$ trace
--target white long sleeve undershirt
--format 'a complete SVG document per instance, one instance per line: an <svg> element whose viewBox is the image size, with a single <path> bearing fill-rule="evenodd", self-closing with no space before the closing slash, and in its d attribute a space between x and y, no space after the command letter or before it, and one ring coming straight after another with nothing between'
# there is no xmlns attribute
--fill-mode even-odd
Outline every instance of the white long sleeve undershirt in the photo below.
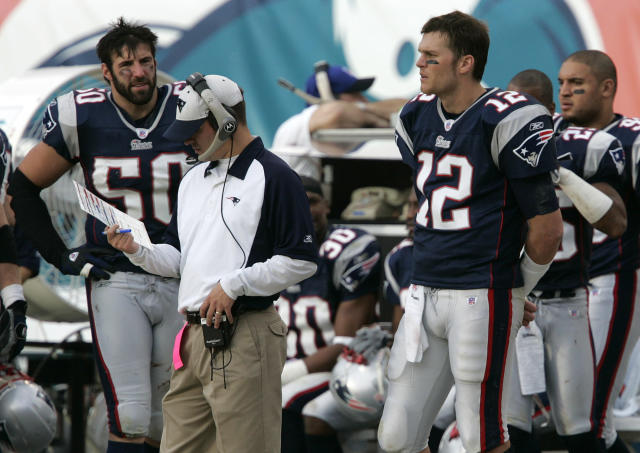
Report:
<svg viewBox="0 0 640 453"><path fill-rule="evenodd" d="M248 267L234 270L220 278L220 284L225 293L234 300L241 296L267 296L276 294L290 286L313 275L317 267L314 262L292 258L282 255L276 255L263 262L255 263ZM133 264L139 266L150 273L166 277L180 278L180 271L181 253L171 245L165 244L154 244L151 249L141 246L135 254L125 254Z"/></svg>

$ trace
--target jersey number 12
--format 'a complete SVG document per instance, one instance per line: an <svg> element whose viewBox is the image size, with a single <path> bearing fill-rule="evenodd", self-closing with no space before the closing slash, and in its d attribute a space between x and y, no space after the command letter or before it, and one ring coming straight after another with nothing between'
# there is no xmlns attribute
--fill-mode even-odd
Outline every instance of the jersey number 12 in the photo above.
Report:
<svg viewBox="0 0 640 453"><path fill-rule="evenodd" d="M424 200L420 207L416 217L416 222L426 228L431 220L432 228L444 230L460 230L470 228L469 206L460 207L450 210L448 219L444 218L443 213L446 200L462 202L471 196L471 186L473 175L473 167L466 156L446 154L437 161L435 167L436 176L453 176L453 167L458 169L459 176L457 185L442 185L431 191L430 197L426 196L424 189L425 183L434 170L434 151L421 151L418 156L420 167L416 180L417 187L424 194Z"/></svg>

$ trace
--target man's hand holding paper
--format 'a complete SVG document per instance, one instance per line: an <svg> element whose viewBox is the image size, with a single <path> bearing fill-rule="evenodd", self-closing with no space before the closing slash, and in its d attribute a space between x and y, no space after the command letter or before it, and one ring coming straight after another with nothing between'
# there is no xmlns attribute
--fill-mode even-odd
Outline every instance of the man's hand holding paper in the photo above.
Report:
<svg viewBox="0 0 640 453"><path fill-rule="evenodd" d="M130 216L107 203L79 184L74 181L74 185L80 206L82 210L95 217L106 225L114 227L113 232L115 234L115 227L118 226L122 229L130 229L132 234L121 234L121 236L133 236L131 241L151 249L151 242L145 227L142 222ZM109 243L116 248L112 243L109 237Z"/></svg>

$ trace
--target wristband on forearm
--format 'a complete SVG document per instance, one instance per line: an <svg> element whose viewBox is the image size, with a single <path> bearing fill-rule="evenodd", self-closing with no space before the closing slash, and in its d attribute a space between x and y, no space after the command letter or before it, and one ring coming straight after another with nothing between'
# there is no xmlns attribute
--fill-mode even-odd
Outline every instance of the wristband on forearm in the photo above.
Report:
<svg viewBox="0 0 640 453"><path fill-rule="evenodd" d="M25 299L22 285L18 284L12 284L3 288L0 292L0 297L2 298L2 302L6 309L12 305L12 304L18 301L24 301Z"/></svg>
<svg viewBox="0 0 640 453"><path fill-rule="evenodd" d="M572 202L581 215L591 224L596 223L603 218L613 204L612 199L605 194L571 171L563 167L558 167L557 184Z"/></svg>
<svg viewBox="0 0 640 453"><path fill-rule="evenodd" d="M520 267L524 282L523 289L524 287L524 295L527 296L535 287L539 281L549 268L553 260L545 264L539 264L533 261L528 255L525 250L520 262Z"/></svg>

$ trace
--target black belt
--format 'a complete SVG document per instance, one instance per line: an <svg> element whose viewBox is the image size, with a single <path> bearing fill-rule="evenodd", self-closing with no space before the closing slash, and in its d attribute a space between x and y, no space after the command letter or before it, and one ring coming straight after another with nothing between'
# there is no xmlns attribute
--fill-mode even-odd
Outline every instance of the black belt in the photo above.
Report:
<svg viewBox="0 0 640 453"><path fill-rule="evenodd" d="M535 297L542 299L570 298L575 297L576 293L574 289L562 289L560 290L545 290L540 293L541 294Z"/></svg>
<svg viewBox="0 0 640 453"><path fill-rule="evenodd" d="M187 323L192 324L200 324L202 319L199 311L186 311L186 319ZM232 310L232 315L235 317L247 312L255 311L259 311L263 310L267 308L258 308L241 306L237 307L234 306Z"/></svg>
<svg viewBox="0 0 640 453"><path fill-rule="evenodd" d="M201 324L201 319L200 312L198 311L187 311L186 314L186 319L187 323L192 324Z"/></svg>

